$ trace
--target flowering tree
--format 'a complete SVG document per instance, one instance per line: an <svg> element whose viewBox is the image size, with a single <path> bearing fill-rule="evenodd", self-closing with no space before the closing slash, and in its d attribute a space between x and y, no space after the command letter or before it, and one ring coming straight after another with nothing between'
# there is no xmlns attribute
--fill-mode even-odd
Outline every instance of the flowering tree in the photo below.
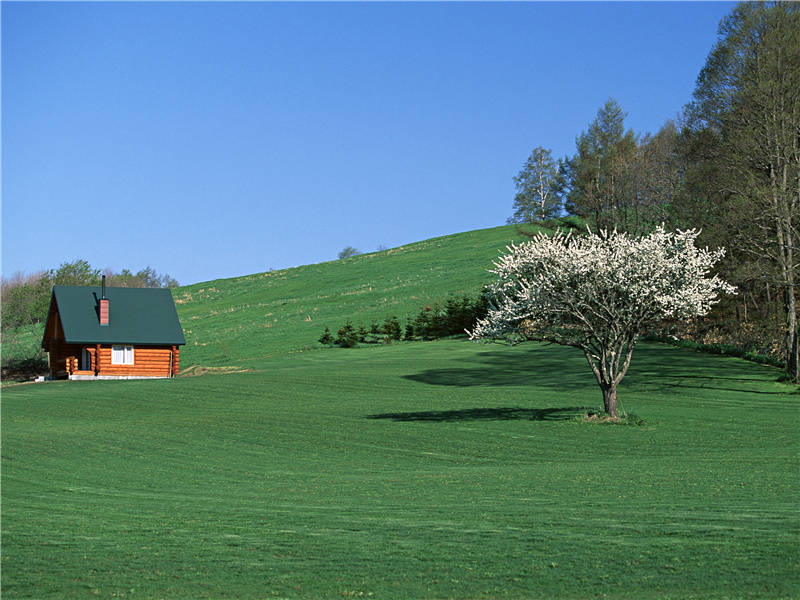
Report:
<svg viewBox="0 0 800 600"><path fill-rule="evenodd" d="M506 337L513 342L525 339L537 339L580 348L584 353L602 391L605 412L614 419L617 412L617 386L626 374L638 337L647 327L668 319L685 319L706 314L720 293L734 293L734 288L709 271L724 254L724 249L712 250L697 248L694 244L699 232L694 230L670 232L660 227L648 235L637 238L616 232L575 236L558 232L551 236L540 233L529 242L508 247L509 253L500 257L492 271L499 279L489 288L493 299L488 316L476 324L469 339Z"/></svg>

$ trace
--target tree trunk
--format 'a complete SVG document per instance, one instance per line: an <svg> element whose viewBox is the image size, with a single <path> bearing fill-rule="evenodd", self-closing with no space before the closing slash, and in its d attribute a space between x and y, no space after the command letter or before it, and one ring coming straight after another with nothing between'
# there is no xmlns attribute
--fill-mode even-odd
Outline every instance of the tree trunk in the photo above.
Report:
<svg viewBox="0 0 800 600"><path fill-rule="evenodd" d="M793 286L787 290L786 309L787 313L786 326L787 371L793 382L800 382L800 358L798 355L798 330L795 298Z"/></svg>
<svg viewBox="0 0 800 600"><path fill-rule="evenodd" d="M604 409L607 415L612 418L617 418L617 404L616 385L605 385L601 385L603 395Z"/></svg>

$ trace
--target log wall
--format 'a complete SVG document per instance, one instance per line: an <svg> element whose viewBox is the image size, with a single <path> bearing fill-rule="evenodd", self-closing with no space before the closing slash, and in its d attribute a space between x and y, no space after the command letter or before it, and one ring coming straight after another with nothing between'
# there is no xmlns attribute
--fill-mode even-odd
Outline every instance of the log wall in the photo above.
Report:
<svg viewBox="0 0 800 600"><path fill-rule="evenodd" d="M155 346L134 346L134 364L126 365L112 364L112 350L111 345L100 345L100 368L97 375L129 375L169 377L172 349L171 347Z"/></svg>
<svg viewBox="0 0 800 600"><path fill-rule="evenodd" d="M179 373L179 346L140 346L134 345L134 363L130 365L122 365L112 364L112 345L97 344L91 345L66 344L57 340L51 340L47 348L50 359L51 376L58 378L65 377L74 373L81 368L81 355L84 348L88 350L92 358L92 371L81 372L99 375L168 377Z"/></svg>

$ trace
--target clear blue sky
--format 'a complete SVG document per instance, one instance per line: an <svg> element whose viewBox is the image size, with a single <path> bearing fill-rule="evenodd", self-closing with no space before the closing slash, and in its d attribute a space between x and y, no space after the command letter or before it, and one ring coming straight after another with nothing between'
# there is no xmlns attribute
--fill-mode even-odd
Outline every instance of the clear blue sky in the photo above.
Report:
<svg viewBox="0 0 800 600"><path fill-rule="evenodd" d="M689 100L697 76L715 40L719 21L734 5L728 3L14 3L2 3L2 275L54 267L67 260L83 257L96 267L137 270L148 265L188 283L334 259L345 245L371 251L445 234L503 224L512 211L513 178L534 146L550 147L556 157L574 153L574 141L608 97L615 97L628 113L627 125L638 132L656 131Z"/></svg>

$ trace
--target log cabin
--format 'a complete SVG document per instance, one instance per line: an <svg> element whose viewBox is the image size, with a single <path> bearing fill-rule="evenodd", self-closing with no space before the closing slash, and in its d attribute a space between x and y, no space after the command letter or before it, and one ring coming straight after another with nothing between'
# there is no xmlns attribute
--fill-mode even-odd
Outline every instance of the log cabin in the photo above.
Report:
<svg viewBox="0 0 800 600"><path fill-rule="evenodd" d="M101 286L54 286L41 347L48 353L50 379L134 379L175 377L179 372L179 351L185 340L171 293L168 289L106 287L104 276Z"/></svg>

